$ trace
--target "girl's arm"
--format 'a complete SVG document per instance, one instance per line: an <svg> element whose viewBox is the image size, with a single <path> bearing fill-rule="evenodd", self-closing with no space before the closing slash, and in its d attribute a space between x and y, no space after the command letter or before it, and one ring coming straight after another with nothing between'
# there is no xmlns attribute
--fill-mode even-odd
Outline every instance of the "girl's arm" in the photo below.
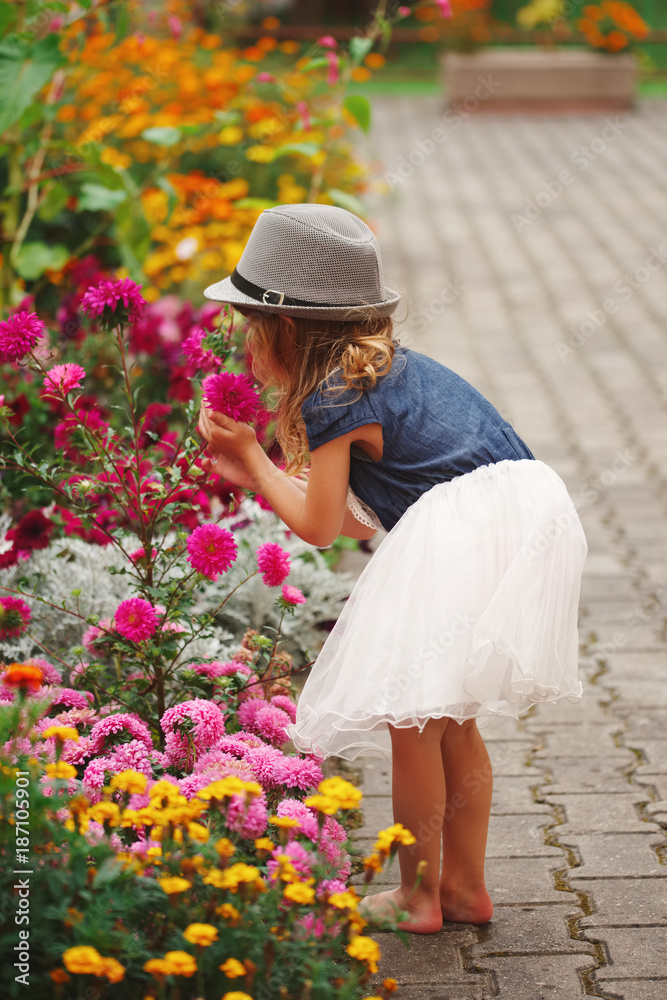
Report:
<svg viewBox="0 0 667 1000"><path fill-rule="evenodd" d="M214 452L223 454L225 462L230 462L240 469L249 488L265 497L283 522L302 539L319 547L327 547L343 532L358 538L370 538L375 532L355 520L347 508L347 493L349 478L351 442L363 438L363 428L356 429L313 450L311 457L310 475L307 484L287 475L273 464L257 441L254 429L246 424L237 423L229 417L202 407L199 428Z"/></svg>

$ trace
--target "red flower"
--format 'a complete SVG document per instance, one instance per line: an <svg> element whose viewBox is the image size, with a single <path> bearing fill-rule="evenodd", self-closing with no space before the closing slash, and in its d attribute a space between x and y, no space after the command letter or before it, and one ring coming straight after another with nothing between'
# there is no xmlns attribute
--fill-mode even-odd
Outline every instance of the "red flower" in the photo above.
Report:
<svg viewBox="0 0 667 1000"><path fill-rule="evenodd" d="M116 325L137 322L142 316L147 305L140 292L141 286L128 278L115 281L101 280L98 285L89 287L82 299L82 308L87 315L100 318L102 325L108 328Z"/></svg>
<svg viewBox="0 0 667 1000"><path fill-rule="evenodd" d="M54 526L53 522L46 518L40 510L34 510L27 514L11 529L7 533L7 538L13 541L14 545L20 550L30 550L48 548L50 536Z"/></svg>
<svg viewBox="0 0 667 1000"><path fill-rule="evenodd" d="M35 692L41 687L43 680L43 673L38 667L28 664L11 663L0 677L4 686L11 688L19 688L28 689Z"/></svg>

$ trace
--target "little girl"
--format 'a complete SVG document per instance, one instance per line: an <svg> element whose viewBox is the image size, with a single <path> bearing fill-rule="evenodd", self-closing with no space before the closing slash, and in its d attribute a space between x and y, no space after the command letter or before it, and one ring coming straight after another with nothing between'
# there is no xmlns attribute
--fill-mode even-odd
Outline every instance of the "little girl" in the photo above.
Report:
<svg viewBox="0 0 667 1000"><path fill-rule="evenodd" d="M440 364L396 343L390 317L400 297L385 286L379 247L371 230L351 212L323 205L283 205L261 213L234 274L204 291L209 299L231 303L249 319L253 372L260 382L278 391L277 433L287 464L282 472L267 457L250 426L203 408L199 428L211 447L209 466L230 481L262 494L290 529L310 544L328 547L339 534L367 540L381 527L388 532L362 574L306 682L291 735L297 749L352 759L363 753L392 757L394 821L412 830L417 843L399 847L400 888L366 897L365 915L385 917L400 909L409 915L402 927L416 933L436 933L444 920L485 923L493 910L483 876L492 786L490 761L476 724L498 715L517 716L535 702L580 698L581 686L577 679L577 609L586 542L574 507L559 476L535 457L494 407L464 380ZM307 480L294 477L308 463Z"/></svg>

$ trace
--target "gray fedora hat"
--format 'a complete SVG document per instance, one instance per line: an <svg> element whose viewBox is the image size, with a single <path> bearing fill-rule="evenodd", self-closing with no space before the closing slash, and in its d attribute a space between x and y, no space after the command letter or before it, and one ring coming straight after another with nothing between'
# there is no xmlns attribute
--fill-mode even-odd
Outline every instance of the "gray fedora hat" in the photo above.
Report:
<svg viewBox="0 0 667 1000"><path fill-rule="evenodd" d="M292 316L349 320L388 316L394 311L400 300L399 293L385 287L382 263L378 242L370 228L354 214L342 208L317 204L288 204L265 210L259 216L236 268L230 276L206 288L203 295L210 299L239 306Z"/></svg>

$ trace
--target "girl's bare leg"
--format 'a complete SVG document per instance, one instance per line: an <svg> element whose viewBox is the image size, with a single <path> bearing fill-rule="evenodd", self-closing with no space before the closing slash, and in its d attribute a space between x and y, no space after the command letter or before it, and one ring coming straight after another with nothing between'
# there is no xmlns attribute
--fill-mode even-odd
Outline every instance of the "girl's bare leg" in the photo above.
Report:
<svg viewBox="0 0 667 1000"><path fill-rule="evenodd" d="M447 802L442 830L443 850L442 876L440 882L440 898L444 920L481 924L491 919L493 908L484 880L484 864L492 791L492 769L487 751L474 719L460 725L451 720L441 739L442 758L447 788Z"/></svg>
<svg viewBox="0 0 667 1000"><path fill-rule="evenodd" d="M440 840L446 805L445 773L442 755L442 741L448 728L456 724L447 719L429 720L421 734L417 728L390 728L393 760L392 771L394 821L407 827L418 840L415 844L408 846L401 845L398 850L401 884L398 889L382 892L366 898L362 909L366 916L391 917L397 909L409 912L410 920L398 926L414 933L434 933L441 929L443 919L440 900Z"/></svg>

